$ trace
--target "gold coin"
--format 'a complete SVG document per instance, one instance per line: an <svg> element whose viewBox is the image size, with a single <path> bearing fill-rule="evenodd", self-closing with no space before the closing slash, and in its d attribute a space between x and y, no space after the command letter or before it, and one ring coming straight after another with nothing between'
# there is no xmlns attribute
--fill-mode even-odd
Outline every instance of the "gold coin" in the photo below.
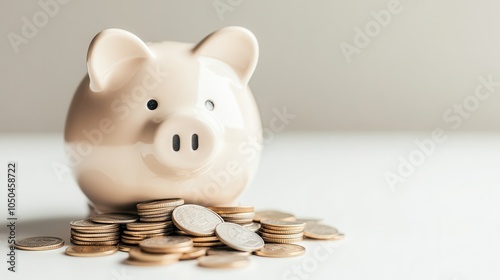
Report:
<svg viewBox="0 0 500 280"><path fill-rule="evenodd" d="M118 246L118 250L125 252L129 252L131 249L139 247L137 246L121 243L119 243Z"/></svg>
<svg viewBox="0 0 500 280"><path fill-rule="evenodd" d="M72 228L72 232L74 232L82 234L119 234L120 230L120 227L118 227L114 229L97 229L99 228L93 229L79 229L81 228L76 229Z"/></svg>
<svg viewBox="0 0 500 280"><path fill-rule="evenodd" d="M113 224L120 224L136 222L138 220L138 216L136 215L121 213L106 213L104 214L99 214L95 216L91 217L91 220L96 223Z"/></svg>
<svg viewBox="0 0 500 280"><path fill-rule="evenodd" d="M192 242L204 242L219 241L219 238L218 240L217 236L208 236L204 237L192 237L190 238L194 241Z"/></svg>
<svg viewBox="0 0 500 280"><path fill-rule="evenodd" d="M173 225L174 224L170 221L168 222L150 222L146 223L142 222L128 223L126 224L126 228L129 230L136 230L138 231L145 230L160 229L169 227Z"/></svg>
<svg viewBox="0 0 500 280"><path fill-rule="evenodd" d="M115 246L70 246L66 249L65 253L70 256L87 257L104 256L113 254L117 252L118 248Z"/></svg>
<svg viewBox="0 0 500 280"><path fill-rule="evenodd" d="M120 241L125 244L130 245L139 245L141 241L145 240L144 239L140 240L133 240L122 237Z"/></svg>
<svg viewBox="0 0 500 280"><path fill-rule="evenodd" d="M244 256L232 255L212 255L208 256L205 256L198 258L198 265L203 267L214 268L235 268L247 266L249 263L248 257Z"/></svg>
<svg viewBox="0 0 500 280"><path fill-rule="evenodd" d="M290 221L278 220L265 219L260 221L262 227L277 230L295 230L304 229L305 225L305 223L301 222Z"/></svg>
<svg viewBox="0 0 500 280"><path fill-rule="evenodd" d="M94 238L109 237L113 237L120 236L120 233L118 232L106 233L82 233L77 231L73 231L72 229L71 234L73 236L77 236L87 238Z"/></svg>
<svg viewBox="0 0 500 280"><path fill-rule="evenodd" d="M278 258L285 257L290 257L303 255L305 252L305 248L302 246L294 244L265 244L264 247L259 250L254 252L256 255L266 257L274 257Z"/></svg>
<svg viewBox="0 0 500 280"><path fill-rule="evenodd" d="M210 206L208 208L220 214L224 214L241 213L254 212L254 207L252 206Z"/></svg>
<svg viewBox="0 0 500 280"><path fill-rule="evenodd" d="M299 242L303 240L302 238L289 238L285 239L281 238L274 238L262 237L263 240L267 243L280 243L284 244L293 243Z"/></svg>
<svg viewBox="0 0 500 280"><path fill-rule="evenodd" d="M304 228L304 235L309 238L318 239L323 239L321 240L335 238L339 233L337 229L336 228L325 225L317 224L310 224Z"/></svg>
<svg viewBox="0 0 500 280"><path fill-rule="evenodd" d="M179 260L174 260L158 261L154 262L148 261L142 261L130 258L127 258L124 262L127 264L139 266L161 266L171 264L176 262Z"/></svg>
<svg viewBox="0 0 500 280"><path fill-rule="evenodd" d="M182 236L164 236L162 237L157 237L151 238L144 240L139 243L140 246L143 251L153 253L168 253L185 252L192 248L193 244L192 240L188 237Z"/></svg>
<svg viewBox="0 0 500 280"><path fill-rule="evenodd" d="M80 241L72 238L70 239L71 243L72 243L76 245L89 246L104 246L115 245L119 243L119 240L109 241Z"/></svg>
<svg viewBox="0 0 500 280"><path fill-rule="evenodd" d="M136 231L127 230L124 230L123 232L124 234L137 235L155 234L158 233L164 233L170 231L167 229L156 229L152 230Z"/></svg>
<svg viewBox="0 0 500 280"><path fill-rule="evenodd" d="M184 200L180 198L174 198L170 199L161 200L146 202L138 203L136 206L138 210L151 209L167 207L172 207L179 206L183 204L184 204Z"/></svg>
<svg viewBox="0 0 500 280"><path fill-rule="evenodd" d="M271 210L267 210L265 211L259 211L255 212L255 215L253 219L254 221L259 222L264 219L280 220L289 221L295 221L295 216L291 214L279 211Z"/></svg>
<svg viewBox="0 0 500 280"><path fill-rule="evenodd" d="M209 247L224 246L224 243L220 242L221 241L217 241L215 242L193 242L193 246L196 247Z"/></svg>
<svg viewBox="0 0 500 280"><path fill-rule="evenodd" d="M162 217L141 217L140 220L142 222L156 222L171 221L172 219L172 217L170 216L164 216Z"/></svg>
<svg viewBox="0 0 500 280"><path fill-rule="evenodd" d="M298 222L302 222L306 224L306 225L309 224L317 224L323 221L321 220L323 219L313 218L299 218L295 220Z"/></svg>
<svg viewBox="0 0 500 280"><path fill-rule="evenodd" d="M38 251L51 250L59 248L64 245L64 241L60 238L56 237L43 236L39 237L34 237L26 238L19 240L15 241L15 247L21 250Z"/></svg>
<svg viewBox="0 0 500 280"><path fill-rule="evenodd" d="M132 258L141 261L156 262L172 260L179 260L182 254L178 253L163 254L159 253L150 253L142 251L140 248L135 248L130 250L129 254L130 258Z"/></svg>
<svg viewBox="0 0 500 280"><path fill-rule="evenodd" d="M231 255L250 256L251 254L251 252L245 251L240 251L233 249L229 247L218 247L214 248L210 248L207 252L207 255Z"/></svg>
<svg viewBox="0 0 500 280"><path fill-rule="evenodd" d="M260 227L260 232L262 232L274 234L294 234L303 233L303 231L302 229L290 230L275 230L267 228L262 227L261 229Z"/></svg>
<svg viewBox="0 0 500 280"><path fill-rule="evenodd" d="M224 219L233 219L238 220L238 219L242 220L243 219L248 220L248 219L252 220L255 215L255 213L253 212L250 212L246 213L240 213L222 214L218 214Z"/></svg>
<svg viewBox="0 0 500 280"><path fill-rule="evenodd" d="M262 232L260 233L262 237L272 238L281 239L285 239L290 238L294 239L299 238L301 238L305 235L303 233L289 234L276 234L270 233Z"/></svg>
<svg viewBox="0 0 500 280"><path fill-rule="evenodd" d="M180 260L189 260L196 259L202 256L205 256L207 251L207 248L197 247L198 248L193 247L192 249L182 254L182 255L180 258Z"/></svg>
<svg viewBox="0 0 500 280"><path fill-rule="evenodd" d="M110 231L113 231L119 229L119 225L117 224L103 224L95 223L88 219L84 219L80 220L75 220L70 222L70 225L72 229L79 230L102 230L106 229Z"/></svg>
<svg viewBox="0 0 500 280"><path fill-rule="evenodd" d="M86 237L74 236L74 235L70 237L74 240L81 241L95 242L108 241L116 241L120 239L120 236L102 237L95 237L97 238L92 237L90 238Z"/></svg>

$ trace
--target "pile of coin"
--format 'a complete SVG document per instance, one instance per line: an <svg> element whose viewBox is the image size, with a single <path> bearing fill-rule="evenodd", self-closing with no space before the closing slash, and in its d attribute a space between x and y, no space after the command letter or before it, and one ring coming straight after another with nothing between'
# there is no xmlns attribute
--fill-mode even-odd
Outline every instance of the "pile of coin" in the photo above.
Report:
<svg viewBox="0 0 500 280"><path fill-rule="evenodd" d="M194 247L211 247L224 245L217 237L215 234L215 230L216 226L224 221L217 213L203 206L191 204L186 204L175 208L172 215L173 221L177 229L174 232L179 235L190 237Z"/></svg>
<svg viewBox="0 0 500 280"><path fill-rule="evenodd" d="M167 199L147 202L143 202L136 205L137 211L141 222L163 222L172 221L172 213L175 208L179 206L184 204L184 200L180 198L174 198L172 199Z"/></svg>
<svg viewBox="0 0 500 280"><path fill-rule="evenodd" d="M115 245L120 242L120 231L121 229L120 224L102 224L96 223L88 219L83 220L76 220L70 222L71 228L71 237L70 242L76 245L87 246L98 246Z"/></svg>
<svg viewBox="0 0 500 280"><path fill-rule="evenodd" d="M294 243L302 241L304 234L304 229L306 224L303 222L291 221L277 220L265 219L260 221L261 223L261 228L259 232L265 242L270 243Z"/></svg>
<svg viewBox="0 0 500 280"><path fill-rule="evenodd" d="M139 244L143 240L154 237L170 235L173 231L173 225L171 221L166 222L153 222L149 223L141 222L129 223L125 225L126 227L123 231L121 238L121 242L126 245L130 245L135 246ZM123 248L127 248L126 246L122 246ZM127 249L124 250L127 251Z"/></svg>
<svg viewBox="0 0 500 280"><path fill-rule="evenodd" d="M193 247L193 243L191 239L187 237L175 236L162 236L158 237L149 238L140 242L138 247L129 251L129 257L126 261L126 263L143 266L164 265L179 261L183 253L189 252Z"/></svg>

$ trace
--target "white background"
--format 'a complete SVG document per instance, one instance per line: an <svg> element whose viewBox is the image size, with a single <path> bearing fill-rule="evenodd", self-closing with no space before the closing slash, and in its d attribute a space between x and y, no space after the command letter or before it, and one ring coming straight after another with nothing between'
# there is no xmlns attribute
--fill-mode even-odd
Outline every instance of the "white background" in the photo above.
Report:
<svg viewBox="0 0 500 280"><path fill-rule="evenodd" d="M232 10L219 14L210 0L166 1L162 0L146 1L97 0L73 1L59 7L59 11L24 44L15 52L7 37L10 32L22 35L23 16L32 21L33 15L42 10L36 1L1 1L0 54L0 131L62 131L68 106L75 89L86 72L86 51L94 35L106 28L122 28L130 31L146 41L161 41L166 40L196 42L215 30L228 25L241 25L253 31L260 42L260 59L254 76L250 81L265 124L271 118L273 109L286 107L299 117L286 129L295 130L335 129L339 130L427 130L444 124L443 113L455 103L462 103L465 97L474 93L479 76L493 75L493 79L500 81L498 66L500 62L500 18L498 14L500 2L493 0L459 1L399 0L399 13L392 16L390 22L372 37L366 47L360 48L360 53L352 55L350 64L339 47L342 42L354 45L355 28L364 29L375 21L372 12L386 10L391 0L352 0L348 1L332 0L305 1L291 0L219 0L225 3L234 3ZM480 104L462 130L496 130L500 116L498 91Z"/></svg>

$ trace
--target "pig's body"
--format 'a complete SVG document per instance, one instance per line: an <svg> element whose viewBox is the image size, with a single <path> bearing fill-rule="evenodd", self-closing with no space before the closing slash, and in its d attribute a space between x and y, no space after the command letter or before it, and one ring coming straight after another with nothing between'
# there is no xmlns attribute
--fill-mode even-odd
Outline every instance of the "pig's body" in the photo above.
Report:
<svg viewBox="0 0 500 280"><path fill-rule="evenodd" d="M233 205L256 171L261 149L261 123L256 105L247 83L255 67L258 51L255 39L251 33L242 28L230 27L211 34L197 45L173 42L150 43L146 45L132 34L121 30L107 30L96 36L89 49L88 61L89 75L85 77L76 92L68 114L65 131L65 137L70 164L74 166L75 176L81 189L99 211L124 211L134 209L135 204L142 201L177 197L184 198L186 202L207 205Z"/></svg>

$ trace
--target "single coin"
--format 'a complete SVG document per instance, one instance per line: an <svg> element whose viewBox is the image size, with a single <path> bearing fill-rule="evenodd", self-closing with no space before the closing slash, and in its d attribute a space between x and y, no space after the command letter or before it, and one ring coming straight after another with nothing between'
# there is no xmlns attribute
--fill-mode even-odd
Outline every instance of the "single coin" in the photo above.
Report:
<svg viewBox="0 0 500 280"><path fill-rule="evenodd" d="M290 234L275 234L271 233L261 232L261 236L264 237L281 239L281 238L285 239L287 238L291 238L295 239L298 238L302 238L304 235L304 233Z"/></svg>
<svg viewBox="0 0 500 280"><path fill-rule="evenodd" d="M119 243L118 246L118 250L125 252L129 252L131 249L139 247L137 246L121 243Z"/></svg>
<svg viewBox="0 0 500 280"><path fill-rule="evenodd" d="M120 239L120 237L119 235L108 237L95 237L88 238L90 237L86 237L74 236L74 235L70 237L74 240L83 241L93 242L98 241L116 241Z"/></svg>
<svg viewBox="0 0 500 280"><path fill-rule="evenodd" d="M137 215L121 213L104 213L106 214L101 214L91 217L91 220L96 223L113 224L119 224L130 223L138 221L138 217Z"/></svg>
<svg viewBox="0 0 500 280"><path fill-rule="evenodd" d="M161 213L165 214L169 214L177 207L165 207L163 208L156 208L152 209L138 210L138 214L140 215L157 214Z"/></svg>
<svg viewBox="0 0 500 280"><path fill-rule="evenodd" d="M214 241L216 242L193 242L193 246L196 247L211 247L224 246L225 244L219 241Z"/></svg>
<svg viewBox="0 0 500 280"><path fill-rule="evenodd" d="M287 239L280 238L282 239L274 238L262 237L265 242L268 243L278 243L285 244L294 243L298 242L303 241L303 238L285 238Z"/></svg>
<svg viewBox="0 0 500 280"><path fill-rule="evenodd" d="M165 218L167 220L171 220L171 214L159 213L155 213L157 214L151 213L153 214L139 214L141 218L146 218L150 219L155 218Z"/></svg>
<svg viewBox="0 0 500 280"><path fill-rule="evenodd" d="M176 226L183 231L195 236L209 236L214 234L216 226L224 221L218 214L211 210L205 207L197 205L191 204L185 204L176 208L173 212L173 221Z"/></svg>
<svg viewBox="0 0 500 280"><path fill-rule="evenodd" d="M316 224L322 222L322 219L316 218L297 218L296 221L299 222L303 222L307 225L308 224Z"/></svg>
<svg viewBox="0 0 500 280"><path fill-rule="evenodd" d="M95 223L88 219L83 219L79 220L75 220L70 222L70 224L71 228L79 230L83 229L84 230L93 230L91 229L102 230L107 229L111 231L118 229L119 229L119 225L117 224L103 224Z"/></svg>
<svg viewBox="0 0 500 280"><path fill-rule="evenodd" d="M155 201L138 203L136 206L138 210L148 209L152 209L166 207L170 207L179 206L183 204L184 204L184 200L180 198L173 198L171 199L159 200Z"/></svg>
<svg viewBox="0 0 500 280"><path fill-rule="evenodd" d="M84 246L106 246L115 245L119 243L119 240L107 241L82 241L71 238L70 240L72 244Z"/></svg>
<svg viewBox="0 0 500 280"><path fill-rule="evenodd" d="M19 240L15 241L15 247L20 250L39 251L51 250L59 248L63 246L65 242L61 238L55 237L43 236L38 237L34 237L26 238Z"/></svg>
<svg viewBox="0 0 500 280"><path fill-rule="evenodd" d="M152 262L150 261L142 261L131 258L127 258L124 262L127 264L139 266L161 266L171 264L176 262L179 260L171 259L173 260L159 261Z"/></svg>
<svg viewBox="0 0 500 280"><path fill-rule="evenodd" d="M264 219L281 220L289 221L293 221L296 219L294 215L287 213L279 211L271 210L268 210L264 211L259 211L255 212L255 215L253 219L254 221L259 222Z"/></svg>
<svg viewBox="0 0 500 280"><path fill-rule="evenodd" d="M214 268L237 268L247 266L249 262L248 257L244 256L232 255L212 255L208 256L205 256L198 258L198 265L203 267Z"/></svg>
<svg viewBox="0 0 500 280"><path fill-rule="evenodd" d="M142 261L148 261L152 262L172 260L179 260L182 254L178 253L163 254L157 253L150 253L142 251L140 248L135 248L130 250L129 254L131 258Z"/></svg>
<svg viewBox="0 0 500 280"><path fill-rule="evenodd" d="M214 211L220 214L243 213L252 212L254 212L254 207L252 206L211 206L207 208L209 208Z"/></svg>
<svg viewBox="0 0 500 280"><path fill-rule="evenodd" d="M228 219L224 219L225 222L229 222L241 225L244 225L252 222L254 220L248 219L250 220L238 220Z"/></svg>
<svg viewBox="0 0 500 280"><path fill-rule="evenodd" d="M124 234L137 235L155 234L158 233L164 233L170 231L167 229L155 229L151 230L135 231L128 230L124 230L123 232Z"/></svg>
<svg viewBox="0 0 500 280"><path fill-rule="evenodd" d="M194 241L192 242L208 242L219 241L219 240L217 236L207 236L205 237L192 237L190 238Z"/></svg>
<svg viewBox="0 0 500 280"><path fill-rule="evenodd" d="M261 227L260 223L250 223L252 224L241 225L247 228L252 231L257 232Z"/></svg>
<svg viewBox="0 0 500 280"><path fill-rule="evenodd" d="M120 230L120 227L117 227L113 229L106 229L108 228L102 229L97 228L91 229L79 229L81 228L76 229L72 227L72 232L74 232L82 234L119 234Z"/></svg>
<svg viewBox="0 0 500 280"><path fill-rule="evenodd" d="M291 221L277 220L265 219L260 222L263 227L274 228L279 228L294 229L298 229L303 228L305 227L305 223L301 222Z"/></svg>
<svg viewBox="0 0 500 280"><path fill-rule="evenodd" d="M130 245L138 246L140 242L144 240L145 239L139 240L135 240L129 239L122 237L120 241L125 244Z"/></svg>
<svg viewBox="0 0 500 280"><path fill-rule="evenodd" d="M293 230L275 230L263 227L261 228L260 229L261 234L262 232L274 234L296 234L303 233L303 229L301 228Z"/></svg>
<svg viewBox="0 0 500 280"><path fill-rule="evenodd" d="M264 246L264 242L260 236L254 232L242 226L232 223L225 222L220 224L216 226L215 232L220 241L230 247L237 250L242 251L254 251L259 249Z"/></svg>
<svg viewBox="0 0 500 280"><path fill-rule="evenodd" d="M266 257L274 257L278 258L285 257L290 257L303 255L305 252L305 248L302 246L294 244L265 244L264 247L259 250L254 252L256 255Z"/></svg>
<svg viewBox="0 0 500 280"><path fill-rule="evenodd" d="M161 237L157 237L151 238L144 240L139 243L140 246L143 251L153 253L169 253L184 252L189 251L193 245L192 241L189 237L181 236L163 236Z"/></svg>
<svg viewBox="0 0 500 280"><path fill-rule="evenodd" d="M215 247L217 248L212 248L208 249L207 254L208 255L226 255L230 254L244 256L250 256L251 254L251 252L245 251L240 251L233 249L229 247Z"/></svg>
<svg viewBox="0 0 500 280"><path fill-rule="evenodd" d="M318 239L331 239L336 237L339 233L337 229L333 227L325 225L319 224L309 224L305 227L304 231L304 235L309 238Z"/></svg>
<svg viewBox="0 0 500 280"><path fill-rule="evenodd" d="M134 223L128 223L126 224L126 228L129 230L146 230L159 229L166 228L173 225L173 223L171 222L153 222L147 223L141 222L138 222Z"/></svg>
<svg viewBox="0 0 500 280"><path fill-rule="evenodd" d="M247 213L240 213L222 214L218 214L224 219L233 219L238 220L236 219L244 220L248 220L248 219L252 220L255 215L255 213L253 212L249 212Z"/></svg>
<svg viewBox="0 0 500 280"><path fill-rule="evenodd" d="M72 236L77 236L87 238L94 238L109 237L113 237L120 236L120 233L118 232L104 233L82 233L77 231L71 230L71 232L70 232Z"/></svg>
<svg viewBox="0 0 500 280"><path fill-rule="evenodd" d="M161 236L165 236L168 234L162 233L157 233L157 234L139 235L132 235L124 234L120 237L125 238L131 240L143 240L149 238Z"/></svg>
<svg viewBox="0 0 500 280"><path fill-rule="evenodd" d="M118 248L115 246L70 246L66 249L65 253L70 256L87 257L104 256L113 254L117 252Z"/></svg>
<svg viewBox="0 0 500 280"><path fill-rule="evenodd" d="M170 216L163 216L161 217L141 217L140 220L142 222L162 222L171 221L172 219L172 217Z"/></svg>
<svg viewBox="0 0 500 280"><path fill-rule="evenodd" d="M193 247L192 249L182 254L182 255L180 258L180 260L189 260L196 259L202 256L205 256L207 251L207 248L197 247Z"/></svg>

